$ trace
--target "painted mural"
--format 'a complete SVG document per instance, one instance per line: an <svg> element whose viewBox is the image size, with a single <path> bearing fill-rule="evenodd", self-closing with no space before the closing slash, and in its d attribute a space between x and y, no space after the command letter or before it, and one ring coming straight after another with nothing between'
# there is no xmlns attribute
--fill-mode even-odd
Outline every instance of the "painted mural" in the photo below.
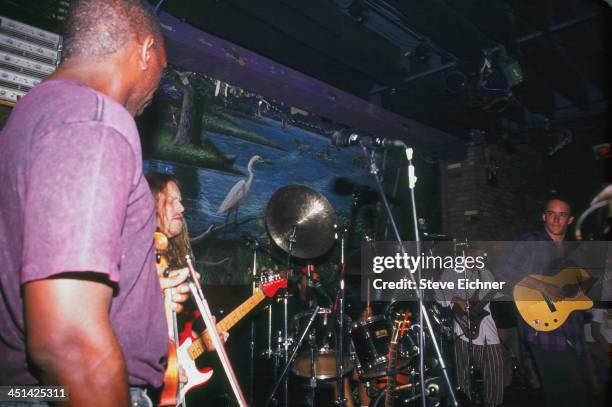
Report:
<svg viewBox="0 0 612 407"><path fill-rule="evenodd" d="M139 121L145 159L144 170L172 173L181 184L185 213L199 270L206 284L248 284L252 262L252 243L254 238L260 242L259 267L276 269L286 267L286 255L271 242L266 232L265 209L274 192L286 185L297 184L309 187L326 197L334 208L340 226L346 225L353 206L353 193L356 189L369 190L374 181L367 171L367 161L359 149L339 149L330 143L330 134L343 126L301 110L202 75L170 68L164 76L154 104ZM340 254L338 248L332 248L324 258L315 260L332 285ZM353 233L362 235L374 232L373 216L361 216L371 221L354 222ZM299 261L293 267L302 267Z"/></svg>

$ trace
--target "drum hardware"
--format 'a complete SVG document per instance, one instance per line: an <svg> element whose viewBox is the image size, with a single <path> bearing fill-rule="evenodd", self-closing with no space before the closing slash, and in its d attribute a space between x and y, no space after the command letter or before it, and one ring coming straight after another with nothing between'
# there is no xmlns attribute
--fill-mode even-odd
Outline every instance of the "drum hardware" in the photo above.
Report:
<svg viewBox="0 0 612 407"><path fill-rule="evenodd" d="M291 270L291 260L293 256L304 259L315 258L320 256L327 252L334 245L334 233L336 225L336 215L329 201L321 194L305 186L297 185L291 185L279 189L272 196L267 205L265 213L265 224L269 235L276 245L287 253L287 269ZM284 355L286 367L289 367L288 291L283 297L283 305ZM285 375L284 384L283 407L288 406L288 381Z"/></svg>
<svg viewBox="0 0 612 407"><path fill-rule="evenodd" d="M388 352L390 336L387 320L383 315L377 315L355 323L352 325L351 336L355 349L356 357L360 364L362 371L361 375L364 380L369 380L386 375L388 359ZM398 369L402 369L408 366L410 361L407 353L403 349L398 360Z"/></svg>
<svg viewBox="0 0 612 407"><path fill-rule="evenodd" d="M439 407L441 404L441 395L440 378L436 377L432 377L425 380L425 390L424 397L416 391L421 387L419 382L416 381L395 386L393 390L398 396L393 406L402 407L414 406L416 401L425 398L427 407ZM374 395L370 404L370 407L383 407L385 404L385 391L380 391Z"/></svg>
<svg viewBox="0 0 612 407"><path fill-rule="evenodd" d="M317 306L314 310L307 324L305 329L302 333L292 352L290 357L288 358L281 374L277 379L273 387L272 391L265 402L264 407L268 406L272 400L278 388L283 381L287 384L286 378L290 367L294 360L301 345L303 341L310 329L321 307ZM287 342L286 340L287 332L285 332L285 342L284 347L287 348ZM289 395L285 392L285 399Z"/></svg>
<svg viewBox="0 0 612 407"><path fill-rule="evenodd" d="M458 407L458 404L447 368L434 334L433 327L423 301L423 294L419 288L415 292L417 296L419 305L419 323L420 327L419 338L419 369L421 393L421 403L422 407L426 407L426 387L424 373L424 363L425 347L423 327L425 323L431 337L431 341L435 349L445 382L453 405ZM374 178L382 202L384 206L397 243L402 255L406 254L402 239L395 221L381 181L374 151L364 144L360 143L364 155L370 164L370 172ZM416 243L416 253L421 253L421 242L418 224L418 218L416 208L415 192L414 190L417 179L415 175L415 169L412 161L413 155L413 149L406 147L405 151L408 164L408 176L413 224L414 240ZM417 266L416 279L420 281L421 275L421 268ZM415 282L415 277L411 273L407 273L406 277Z"/></svg>
<svg viewBox="0 0 612 407"><path fill-rule="evenodd" d="M337 368L337 382L338 398L335 405L342 406L346 406L347 401L345 397L343 378L344 378L344 337L345 333L344 330L345 284L344 279L346 270L345 251L345 239L347 230L345 228L340 235L341 241L341 261L340 284L340 288L338 292L338 300L337 304L339 309L338 316L338 324L337 347L338 351Z"/></svg>
<svg viewBox="0 0 612 407"><path fill-rule="evenodd" d="M307 347L307 351L303 349L299 351L293 366L292 371L295 375L304 378L310 378L314 370L314 378L319 381L323 381L336 378L337 376L337 368L338 352L334 349L332 341L336 340L334 325L335 320L334 315L331 309L321 308L318 313L308 335ZM294 316L293 331L294 337L299 337L303 331L306 319L311 317L311 311L306 311ZM353 365L351 361L347 359L344 362L344 375L353 370ZM314 365L314 369L310 367Z"/></svg>
<svg viewBox="0 0 612 407"><path fill-rule="evenodd" d="M283 329L284 333L283 350L284 361L289 365L288 358L289 343L288 328L288 307L289 291L285 290L283 297ZM288 246L287 255L287 270L291 270L291 261L294 245L297 241L296 234L297 225L293 225L291 232L287 237ZM288 396L289 390L288 383L288 379L285 375L283 382L283 400L282 407L288 407Z"/></svg>
<svg viewBox="0 0 612 407"><path fill-rule="evenodd" d="M289 294L287 289L283 296L283 315L284 331L283 352L284 360L287 366L286 366L285 370L287 370L291 362L288 358L289 343L288 330L288 302ZM282 374L281 378L285 377L283 383L283 407L288 407L288 382L286 374Z"/></svg>
<svg viewBox="0 0 612 407"><path fill-rule="evenodd" d="M248 399L249 405L253 405L254 401L254 385L255 353L255 319L251 318L250 323L250 338L249 361L249 371L250 375L249 384L249 389L247 397ZM260 244L256 238L252 238L252 251L253 255L252 274L253 279L252 284L252 294L255 294L256 290L257 270L257 254Z"/></svg>

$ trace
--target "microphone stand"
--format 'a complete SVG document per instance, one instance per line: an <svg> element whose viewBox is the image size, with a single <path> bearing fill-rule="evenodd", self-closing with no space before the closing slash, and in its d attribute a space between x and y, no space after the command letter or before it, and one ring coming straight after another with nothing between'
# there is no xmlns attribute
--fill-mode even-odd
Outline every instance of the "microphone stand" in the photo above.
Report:
<svg viewBox="0 0 612 407"><path fill-rule="evenodd" d="M199 282L191 261L190 255L185 257L190 271L191 276L188 284L194 299L195 300L212 342L219 357L231 387L238 403L239 407L247 407L246 401L240 388L235 374L230 362L224 346L220 339L207 301L204 296Z"/></svg>
<svg viewBox="0 0 612 407"><path fill-rule="evenodd" d="M304 331L300 337L292 352L291 357L289 357L280 376L276 381L274 386L264 405L264 407L268 406L281 383L281 382L286 381L286 377L288 370L290 366L293 362L298 351L303 341L311 327L321 307L317 306L312 314Z"/></svg>
<svg viewBox="0 0 612 407"><path fill-rule="evenodd" d="M421 393L421 403L422 407L426 407L426 385L424 377L424 353L425 349L423 323L425 321L440 364L445 381L454 406L458 407L458 403L456 397L442 354L436 340L435 334L428 313L424 305L421 289L417 288L415 291L419 305L419 370ZM395 236L402 254L406 254L404 246L387 199L384 190L382 183L379 177L379 172L373 149L370 154L367 147L362 141L360 145L365 156L370 161L370 172L374 177L381 199L383 203ZM408 173L414 234L418 256L420 252L421 246L416 209L415 194L414 189L416 182L416 178L412 161L413 149L405 146L406 155L408 162ZM420 281L421 275L421 269L420 264L417 268L417 277ZM409 272L407 276L410 280L416 283L413 275Z"/></svg>

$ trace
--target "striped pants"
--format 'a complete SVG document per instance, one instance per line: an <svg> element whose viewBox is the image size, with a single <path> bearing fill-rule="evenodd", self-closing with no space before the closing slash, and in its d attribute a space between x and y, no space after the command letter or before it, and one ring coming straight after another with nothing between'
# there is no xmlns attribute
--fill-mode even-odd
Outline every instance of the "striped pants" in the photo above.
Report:
<svg viewBox="0 0 612 407"><path fill-rule="evenodd" d="M484 406L493 407L501 404L503 400L503 395L504 385L503 380L503 363L502 348L500 344L493 345L473 345L473 365L480 371L484 384L482 397ZM456 339L455 344L455 350L458 384L463 390L465 394L469 397L471 393L471 389L468 354L468 342L461 339Z"/></svg>

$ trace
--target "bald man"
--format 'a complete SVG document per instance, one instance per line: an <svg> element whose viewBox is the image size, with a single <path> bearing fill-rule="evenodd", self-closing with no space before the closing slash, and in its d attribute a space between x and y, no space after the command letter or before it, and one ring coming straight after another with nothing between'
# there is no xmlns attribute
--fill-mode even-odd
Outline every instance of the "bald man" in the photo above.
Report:
<svg viewBox="0 0 612 407"><path fill-rule="evenodd" d="M145 388L159 388L162 383L168 345L160 286L154 266L153 235L156 225L153 199L143 174L140 141L133 117L141 113L150 102L166 66L166 55L158 21L145 0L80 0L73 3L66 22L65 60L51 77L30 91L15 107L0 137L0 178L5 186L0 198L0 368L0 385L59 385L68 387L70 398L66 406L111 406L146 405Z"/></svg>

